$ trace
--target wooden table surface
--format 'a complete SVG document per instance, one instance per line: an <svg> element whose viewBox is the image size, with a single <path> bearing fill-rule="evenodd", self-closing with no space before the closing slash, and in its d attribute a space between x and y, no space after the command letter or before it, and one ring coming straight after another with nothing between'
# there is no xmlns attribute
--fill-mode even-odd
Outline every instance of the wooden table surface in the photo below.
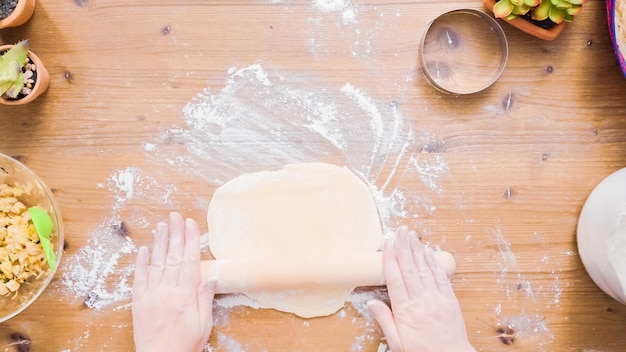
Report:
<svg viewBox="0 0 626 352"><path fill-rule="evenodd" d="M50 90L30 105L19 107L0 106L0 152L20 158L52 188L62 211L67 244L57 276L41 297L20 315L0 325L0 350L12 351L16 333L31 340L32 351L129 351L133 347L129 292L136 246L150 243L152 227L174 209L198 220L202 230L206 230L205 211L215 187L243 172L277 168L288 162L319 161L348 165L375 185L385 227L392 229L402 222L416 229L427 242L453 252L459 265L452 281L464 312L470 341L480 351L623 351L626 344L626 308L597 289L586 273L576 249L576 224L587 195L604 177L626 165L626 81L616 63L607 27L604 1L592 1L553 43L537 40L502 22L510 47L509 62L500 79L490 88L475 95L453 96L437 92L422 78L417 59L419 39L427 23L440 13L457 8L483 8L480 1L351 1L279 0L251 1L143 0L54 0L38 2L34 16L25 26L0 31L2 45L26 38L51 72ZM307 320L275 311L258 309L241 297L218 297L209 351L385 351L377 326L362 307L367 298L385 295L382 289L363 289L353 294L343 310L329 317ZM514 339L498 338L498 330L510 328Z"/></svg>

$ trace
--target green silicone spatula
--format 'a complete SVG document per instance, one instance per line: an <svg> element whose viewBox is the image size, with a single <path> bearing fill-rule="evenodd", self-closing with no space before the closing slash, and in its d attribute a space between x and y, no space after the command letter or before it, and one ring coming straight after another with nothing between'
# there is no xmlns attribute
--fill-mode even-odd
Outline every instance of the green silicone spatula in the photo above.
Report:
<svg viewBox="0 0 626 352"><path fill-rule="evenodd" d="M50 240L50 236L52 232L53 226L52 220L46 211L38 207L32 207L28 209L31 218L38 235L43 248L45 257L51 269L51 270L55 270L56 260L56 254L52 248Z"/></svg>

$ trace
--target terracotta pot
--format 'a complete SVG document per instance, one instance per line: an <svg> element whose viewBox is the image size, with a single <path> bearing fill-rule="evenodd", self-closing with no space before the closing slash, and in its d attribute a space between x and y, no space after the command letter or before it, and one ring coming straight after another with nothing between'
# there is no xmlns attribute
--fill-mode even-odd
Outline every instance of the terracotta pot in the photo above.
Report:
<svg viewBox="0 0 626 352"><path fill-rule="evenodd" d="M31 17L34 11L36 3L36 0L19 0L17 5L13 12L9 16L2 20L0 20L0 29L19 26L27 22Z"/></svg>
<svg viewBox="0 0 626 352"><path fill-rule="evenodd" d="M48 88L50 79L49 74L47 70L41 61L34 53L29 50L28 52L28 56L34 63L36 68L37 76L34 87L32 89L31 93L23 98L15 100L11 100L5 99L0 97L0 104L9 105L20 105L28 103L32 101L40 95L44 93ZM0 53L9 50L13 45L5 45L0 47Z"/></svg>
<svg viewBox="0 0 626 352"><path fill-rule="evenodd" d="M550 41L555 39L562 31L565 28L566 22L562 22L556 25L549 30L544 29L522 18L517 17L511 20L503 20L506 22L524 32L534 36L543 40ZM495 0L483 0L483 4L488 8L490 12L493 12L493 8L496 2Z"/></svg>

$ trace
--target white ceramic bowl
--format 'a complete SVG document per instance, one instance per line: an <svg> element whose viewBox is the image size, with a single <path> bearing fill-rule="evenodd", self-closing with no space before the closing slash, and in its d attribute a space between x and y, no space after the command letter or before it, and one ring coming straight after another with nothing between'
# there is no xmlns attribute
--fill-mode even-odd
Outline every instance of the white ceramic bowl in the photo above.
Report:
<svg viewBox="0 0 626 352"><path fill-rule="evenodd" d="M606 293L621 303L626 304L626 167L610 175L597 185L591 193L583 206L578 223L577 236L578 248L581 259L588 273L595 283Z"/></svg>

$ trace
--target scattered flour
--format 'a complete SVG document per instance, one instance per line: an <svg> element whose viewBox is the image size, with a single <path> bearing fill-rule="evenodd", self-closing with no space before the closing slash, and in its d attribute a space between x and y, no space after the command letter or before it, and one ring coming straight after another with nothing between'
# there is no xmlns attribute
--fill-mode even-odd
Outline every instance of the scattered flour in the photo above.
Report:
<svg viewBox="0 0 626 352"><path fill-rule="evenodd" d="M394 102L379 102L348 82L338 89L308 81L290 73L266 71L259 63L242 68L231 68L224 88L216 92L206 89L183 109L185 126L175 126L165 131L144 151L156 161L168 163L174 171L203 179L217 186L243 173L282 168L287 163L318 161L339 156L348 167L370 184L377 195L381 216L386 224L394 225L400 219L415 215L416 209L406 209L406 204L421 204L430 212L435 210L424 196L423 190L403 189L392 186L392 180L398 169L409 170L430 190L441 193L440 177L450 171L442 155L433 155L429 151L439 138L425 131L414 132ZM171 148L173 142L185 150Z"/></svg>
<svg viewBox="0 0 626 352"><path fill-rule="evenodd" d="M413 155L411 156L410 163L417 171L423 183L430 189L440 194L443 190L439 182L439 178L443 175L447 174L449 170L448 165L440 154L434 154L434 160L426 160L418 158Z"/></svg>
<svg viewBox="0 0 626 352"><path fill-rule="evenodd" d="M344 25L357 23L357 17L358 11L357 7L351 4L350 1L342 0L314 0L313 8L327 14L338 13L341 15L341 20Z"/></svg>
<svg viewBox="0 0 626 352"><path fill-rule="evenodd" d="M514 329L516 338L523 339L527 341L532 340L536 342L537 351L542 352L550 351L549 344L554 340L554 336L548 328L544 317L537 314L530 314L522 312L522 314L515 316L510 316L502 317L498 325Z"/></svg>
<svg viewBox="0 0 626 352"><path fill-rule="evenodd" d="M510 242L507 241L499 224L491 231L501 260L496 269L501 274L497 281L505 292L504 298L496 305L493 311L497 318L499 326L511 328L515 333L516 338L522 338L529 344L534 343L541 352L550 350L549 346L554 340L554 336L550 331L545 320L546 309L550 309L552 305L558 305L563 291L558 270L550 270L550 276L552 283L547 287L542 286L535 287L520 270L518 263L518 256L513 252ZM510 315L508 303L521 297L523 299L521 305L517 301L515 309L520 311L518 315ZM537 232L530 237L538 241L538 245L545 245L547 240ZM536 304L541 300L548 302L546 306ZM555 267L551 262L550 266Z"/></svg>
<svg viewBox="0 0 626 352"><path fill-rule="evenodd" d="M117 303L113 310L130 308L131 287L129 281L134 271L133 258L137 248L131 238L131 229L147 228L150 224L139 208L123 220L120 214L122 210L134 209L133 201L139 198L151 200L166 207L171 204L170 197L176 189L174 186L159 181L154 177L144 174L140 168L130 166L123 169L114 171L105 182L97 185L100 189L105 187L114 197L110 215L104 219L92 229L87 243L62 262L60 288L66 298L82 300L88 308L101 309Z"/></svg>
<svg viewBox="0 0 626 352"><path fill-rule="evenodd" d="M552 289L554 293L553 299L553 303L555 304L559 304L560 302L561 295L563 291L563 290L560 283L559 276L558 272L554 271L551 271L550 276L553 280L553 285Z"/></svg>
<svg viewBox="0 0 626 352"><path fill-rule="evenodd" d="M355 291L349 295L347 302L358 312L359 320L362 324L362 333L356 337L354 342L351 347L351 352L364 351L366 346L376 342L381 337L381 331L366 305L369 300L376 299L384 300L387 298L385 289L377 288L377 289L365 291ZM221 296L216 298L214 308L214 326L224 326L229 323L228 314L229 310L235 307L245 306L254 309L258 309L262 307L255 301L242 294L233 294ZM218 343L221 348L229 352L233 352L246 351L242 347L241 343L223 333L218 334ZM341 318L346 318L347 314L345 309L341 309L336 315ZM380 343L377 351L387 351L387 347L385 343ZM303 326L308 326L308 321L304 320ZM215 351L209 345L208 351Z"/></svg>
<svg viewBox="0 0 626 352"><path fill-rule="evenodd" d="M369 185L374 195L385 230L393 229L404 219L418 216L418 211L435 212L435 208L427 197L429 190L433 195L443 191L439 181L449 170L443 157L430 152L439 142L438 137L425 131L414 131L395 101L379 101L369 96L364 90L349 83L336 87L291 73L266 70L260 63L244 67L231 67L223 89L214 91L207 88L183 108L183 125L170 127L155 140L143 145L144 153L156 162L170 164L169 173L177 172L187 177L198 178L216 187L243 173L282 168L286 163L341 160ZM381 336L364 303L373 297L360 294L350 298L350 302L366 320L362 335L356 337L351 350L360 351ZM228 295L216 299L214 317L216 326L223 326L229 323L229 310L237 306L246 306L256 309L260 306L244 295ZM425 185L419 189L408 189L396 184L394 177L399 169ZM117 182L120 200L124 201L124 182ZM195 203L206 205L208 200L196 199ZM237 351L239 345L231 344L232 348L226 351ZM126 174L116 180L130 178Z"/></svg>
<svg viewBox="0 0 626 352"><path fill-rule="evenodd" d="M511 249L510 244L504 237L502 231L498 225L493 232L496 238L498 249L501 257L503 261L502 264L502 272L506 272L511 268L517 266L517 257Z"/></svg>
<svg viewBox="0 0 626 352"><path fill-rule="evenodd" d="M144 174L142 170L137 167L129 166L126 169L114 171L107 181L106 185L108 189L114 196L113 212L116 213L123 209L128 203L137 198L142 197L142 198L149 197L162 204L166 205L171 204L170 196L175 192L176 188L171 185L165 185L153 177ZM99 187L104 187L104 184L98 184ZM150 151L150 148L145 149Z"/></svg>
<svg viewBox="0 0 626 352"><path fill-rule="evenodd" d="M134 168L126 168L128 169L115 173L110 179L111 181L122 198L126 200L134 198L134 187L137 170Z"/></svg>
<svg viewBox="0 0 626 352"><path fill-rule="evenodd" d="M122 264L137 251L133 241L122 233L120 212L132 209L134 200L148 198L167 207L172 207L171 197L177 188L169 183L166 173L178 173L203 180L217 186L242 173L281 168L286 163L340 159L371 186L386 232L408 218L417 218L422 211L431 214L437 209L427 195L443 193L442 180L450 171L442 154L435 152L440 140L433 133L413 130L395 100L383 101L371 97L362 89L348 82L338 88L287 72L268 71L258 62L250 66L230 68L223 88L219 90L206 89L184 107L182 124L170 128L140 147L155 165L165 163L172 167L158 175L146 175L139 167L130 166L113 172L99 187L106 187L114 197L111 214L92 230L89 242L62 263L61 290L71 298L84 300L88 308L103 309L117 303L116 309L129 309L130 287L127 282L134 269L132 265ZM336 36L345 41L352 56L365 59L376 52L378 39L386 25L385 14L380 12L375 23L359 27L359 15L372 15L376 8L360 8L349 0L312 0L311 6L316 12L307 20L309 51L313 56L328 55L328 35ZM518 272L516 256L498 225L493 233L500 255L500 282L505 286L508 298L515 292L521 292L531 301L546 290L551 290L554 304L559 304L561 292L558 271L552 272L553 288L536 288ZM503 301L493 310L502 325L512 327L521 335L539 337L542 348L554 339L543 318L534 313L503 317ZM351 351L361 351L381 335L365 304L369 299L386 297L384 290L352 293L348 301L365 321L362 332L354 341ZM226 295L215 300L215 326L227 325L232 307L243 306L259 309L258 303L244 295ZM425 189L408 189L393 182L399 169L421 181ZM222 332L218 334L220 350L235 352L245 351L245 345ZM153 225L138 210L131 219L124 219L133 228L146 228ZM89 337L89 329L77 340L73 350L78 350ZM194 205L205 210L208 200L196 196ZM380 341L377 352L388 351L388 346ZM506 108L498 106L490 109L495 114ZM217 348L207 345L205 351L216 352ZM288 0L268 0L272 3L288 3ZM347 317L346 310L337 313L340 318ZM467 235L466 240L471 247L472 235ZM410 83L416 75L410 75L405 80ZM338 31L326 31L333 24Z"/></svg>
<svg viewBox="0 0 626 352"><path fill-rule="evenodd" d="M218 91L205 90L183 109L183 125L170 128L151 141L142 144L141 149L155 165L168 164L172 167L150 176L135 165L112 171L109 178L96 186L108 190L113 197L110 215L103 219L91 232L87 243L64 261L59 287L67 298L82 300L87 307L98 309L129 309L131 288L129 282L134 270L133 263L136 250L130 231L154 226L135 202L149 200L173 209L171 197L177 189L170 181L175 172L218 186L241 173L280 168L288 163L312 161L336 161L338 157L372 188L385 228L392 228L409 216L417 217L417 210L407 204L430 204L424 197L424 190L404 189L393 181L398 170L407 170L424 183L426 189L439 190L439 176L448 171L443 158L433 159L426 149L437 137L425 131L413 131L395 102L375 100L361 89L349 83L334 88L287 73L265 70L259 63L242 68L231 67L224 87ZM229 309L242 305L257 308L256 303L245 296L226 296L216 300L215 326L227 324ZM355 339L353 350L357 352L379 335L375 323L368 317L361 335ZM365 296L352 296L350 302L358 309L364 309ZM238 351L237 342L224 335L220 340L230 346L228 351ZM209 200L196 196L193 203L204 210ZM425 167L415 167L417 162ZM358 311L367 317L369 313Z"/></svg>
<svg viewBox="0 0 626 352"><path fill-rule="evenodd" d="M130 238L119 234L120 221L107 221L102 222L93 232L93 236L87 245L80 248L78 252L63 262L61 270L63 274L61 278L63 289L73 297L83 299L86 307L99 309L113 303L125 301L130 298L131 287L126 283L133 272L133 266L118 267L119 259L123 256L131 254L135 251L135 246Z"/></svg>
<svg viewBox="0 0 626 352"><path fill-rule="evenodd" d="M227 335L222 333L218 333L218 345L220 349L230 352L247 352L240 342ZM211 352L217 351L217 348L214 348L209 345L208 344L205 348L206 351ZM263 351L258 351L261 352Z"/></svg>
<svg viewBox="0 0 626 352"><path fill-rule="evenodd" d="M387 345L387 344L381 342L378 347L377 352L386 352L391 351Z"/></svg>
<svg viewBox="0 0 626 352"><path fill-rule="evenodd" d="M353 292L348 298L348 302L357 310L359 317L362 317L365 321L362 334L357 336L351 347L351 352L364 351L367 344L373 344L379 339L382 334L380 329L377 323L367 307L367 302L373 299L386 300L386 290L380 289L376 289L374 290L365 292Z"/></svg>
<svg viewBox="0 0 626 352"><path fill-rule="evenodd" d="M341 11L348 6L348 1L342 0L315 0L313 6L320 11L328 13Z"/></svg>
<svg viewBox="0 0 626 352"><path fill-rule="evenodd" d="M378 52L379 44L384 43L383 32L388 29L392 29L397 26L396 19L400 17L398 12L393 16L386 16L384 11L377 6L364 6L356 2L345 0L314 0L312 4L313 11L307 21L308 29L308 45L310 54L314 57L320 57L332 55L337 49L331 49L329 43L342 42L346 54L365 62L374 54Z"/></svg>

